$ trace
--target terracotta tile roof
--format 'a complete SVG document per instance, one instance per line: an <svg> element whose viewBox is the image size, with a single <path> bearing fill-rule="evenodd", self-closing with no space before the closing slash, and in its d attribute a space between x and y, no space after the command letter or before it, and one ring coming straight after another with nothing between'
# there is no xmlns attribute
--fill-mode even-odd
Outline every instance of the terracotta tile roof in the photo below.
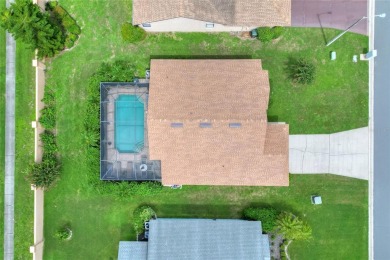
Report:
<svg viewBox="0 0 390 260"><path fill-rule="evenodd" d="M139 24L149 22L153 22L181 17L189 18L203 21L219 23L224 25L235 26L291 26L291 0L133 0L133 24Z"/></svg>
<svg viewBox="0 0 390 260"><path fill-rule="evenodd" d="M164 185L177 184L210 185L244 185L277 186L288 185L288 125L282 124L268 124L266 114L269 92L268 72L261 69L261 60L152 60L147 120L150 160L161 160L162 180ZM171 127L171 123L183 123L182 127ZM231 123L241 124L236 128L229 127ZM210 123L205 127L200 127L200 123Z"/></svg>

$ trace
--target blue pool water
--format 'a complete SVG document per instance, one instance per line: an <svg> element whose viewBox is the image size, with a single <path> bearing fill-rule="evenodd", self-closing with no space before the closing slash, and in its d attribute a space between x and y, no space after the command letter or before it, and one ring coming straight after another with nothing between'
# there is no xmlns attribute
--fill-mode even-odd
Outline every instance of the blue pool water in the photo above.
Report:
<svg viewBox="0 0 390 260"><path fill-rule="evenodd" d="M144 143L144 105L142 101L135 95L120 95L115 101L115 147L119 152L126 153L136 153L143 149Z"/></svg>

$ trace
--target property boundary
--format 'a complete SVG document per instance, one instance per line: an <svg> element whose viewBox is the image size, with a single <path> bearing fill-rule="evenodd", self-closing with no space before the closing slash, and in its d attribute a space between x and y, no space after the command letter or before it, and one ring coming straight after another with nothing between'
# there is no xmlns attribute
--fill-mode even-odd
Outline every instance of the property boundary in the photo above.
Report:
<svg viewBox="0 0 390 260"><path fill-rule="evenodd" d="M44 103L42 101L44 95L45 77L45 66L42 62L37 60L33 60L32 64L36 70L36 121L32 121L32 126L35 131L35 139L34 160L37 164L42 161L42 144L40 138L40 134L44 131L43 127L39 124L40 110L44 107ZM40 260L43 258L43 254L44 238L43 234L44 204L44 191L42 188L36 187L32 184L31 188L34 192L34 245L30 247L30 251L33 255L33 260Z"/></svg>

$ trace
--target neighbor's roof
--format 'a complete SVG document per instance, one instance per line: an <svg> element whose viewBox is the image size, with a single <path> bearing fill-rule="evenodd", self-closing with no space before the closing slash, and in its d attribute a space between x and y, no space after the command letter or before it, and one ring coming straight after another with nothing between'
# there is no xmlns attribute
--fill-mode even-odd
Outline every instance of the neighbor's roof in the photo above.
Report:
<svg viewBox="0 0 390 260"><path fill-rule="evenodd" d="M149 233L147 259L152 260L162 259L179 260L189 259L193 260L214 259L241 259L252 260L264 259L263 252L261 221L252 221L219 219L215 220L209 219L159 219L149 221ZM269 247L263 251L269 250Z"/></svg>
<svg viewBox="0 0 390 260"><path fill-rule="evenodd" d="M149 153L151 160L161 160L162 180L163 184L218 185L277 186L288 185L288 124L268 124L266 111L268 106L269 92L268 72L261 69L261 60L152 60L147 120L149 145ZM182 127L172 127L171 123L183 123ZM200 127L200 123L210 123L205 127ZM236 124L237 128L232 128L229 124Z"/></svg>
<svg viewBox="0 0 390 260"><path fill-rule="evenodd" d="M133 24L138 24L166 20L181 17L210 22L213 22L225 25L250 26L291 26L291 0L133 0Z"/></svg>
<svg viewBox="0 0 390 260"><path fill-rule="evenodd" d="M119 244L118 256L118 260L146 260L147 258L147 251L148 243L146 242L138 242L120 241Z"/></svg>

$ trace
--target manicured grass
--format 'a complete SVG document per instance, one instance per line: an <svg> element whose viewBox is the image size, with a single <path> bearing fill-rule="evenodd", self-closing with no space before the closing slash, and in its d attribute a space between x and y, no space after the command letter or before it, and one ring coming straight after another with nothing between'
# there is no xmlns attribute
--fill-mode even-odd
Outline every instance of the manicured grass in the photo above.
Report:
<svg viewBox="0 0 390 260"><path fill-rule="evenodd" d="M34 103L35 97L34 71L32 67L32 62L33 52L20 42L17 42L16 59L16 137L15 182L15 259L29 259L33 256L29 253L29 248L33 243L33 193L30 189L30 184L25 180L25 176L27 167L33 160L34 145L33 130L31 127L31 122L35 117ZM5 32L0 27L0 121L0 193L4 194L4 144L5 130L4 132L5 110ZM2 224L0 228L0 244L3 245L3 234L4 228ZM4 196L1 196L0 203L0 207L4 209ZM0 0L0 10L5 6L5 0ZM4 221L3 211L1 211L0 218L0 224ZM0 254L3 255L3 246L0 246Z"/></svg>
<svg viewBox="0 0 390 260"><path fill-rule="evenodd" d="M292 175L290 187L275 188L269 187L185 187L181 190L169 190L157 196L126 198L118 198L111 196L100 196L90 189L87 182L86 146L83 125L88 78L101 63L119 59L132 60L139 71L137 75L142 77L152 58L261 58L263 67L270 71L271 97L268 113L271 120L290 123L290 133L328 133L366 126L368 110L367 63L352 63L352 55L361 53L367 45L367 37L354 34L347 34L330 48L325 48L321 29L289 28L281 40L265 45L255 40L242 40L227 33L217 34L185 33L171 34L150 34L145 41L137 44L125 44L120 37L120 27L122 23L131 20L131 1L88 1L68 0L60 2L76 19L82 28L82 35L76 46L55 59L48 66L47 83L56 90L57 104L57 132L62 164L61 178L55 187L45 193L45 259L116 259L118 240L135 240L135 235L131 223L132 211L141 204L153 205L159 217L187 217L238 218L245 207L251 205L270 205L279 209L290 210L300 215L312 225L314 239L307 243L293 243L290 252L295 259L329 259L336 255L341 259L367 259L367 182L348 178L326 175L305 176ZM287 79L285 69L288 59L296 57L307 57L317 64L318 74L314 84L307 86L295 86ZM54 231L66 222L71 222L74 234L72 241L60 242L53 238ZM310 203L310 195L315 193L322 194L324 204L315 208ZM329 61L330 50L338 51L337 61ZM337 30L324 30L328 39L337 34Z"/></svg>

